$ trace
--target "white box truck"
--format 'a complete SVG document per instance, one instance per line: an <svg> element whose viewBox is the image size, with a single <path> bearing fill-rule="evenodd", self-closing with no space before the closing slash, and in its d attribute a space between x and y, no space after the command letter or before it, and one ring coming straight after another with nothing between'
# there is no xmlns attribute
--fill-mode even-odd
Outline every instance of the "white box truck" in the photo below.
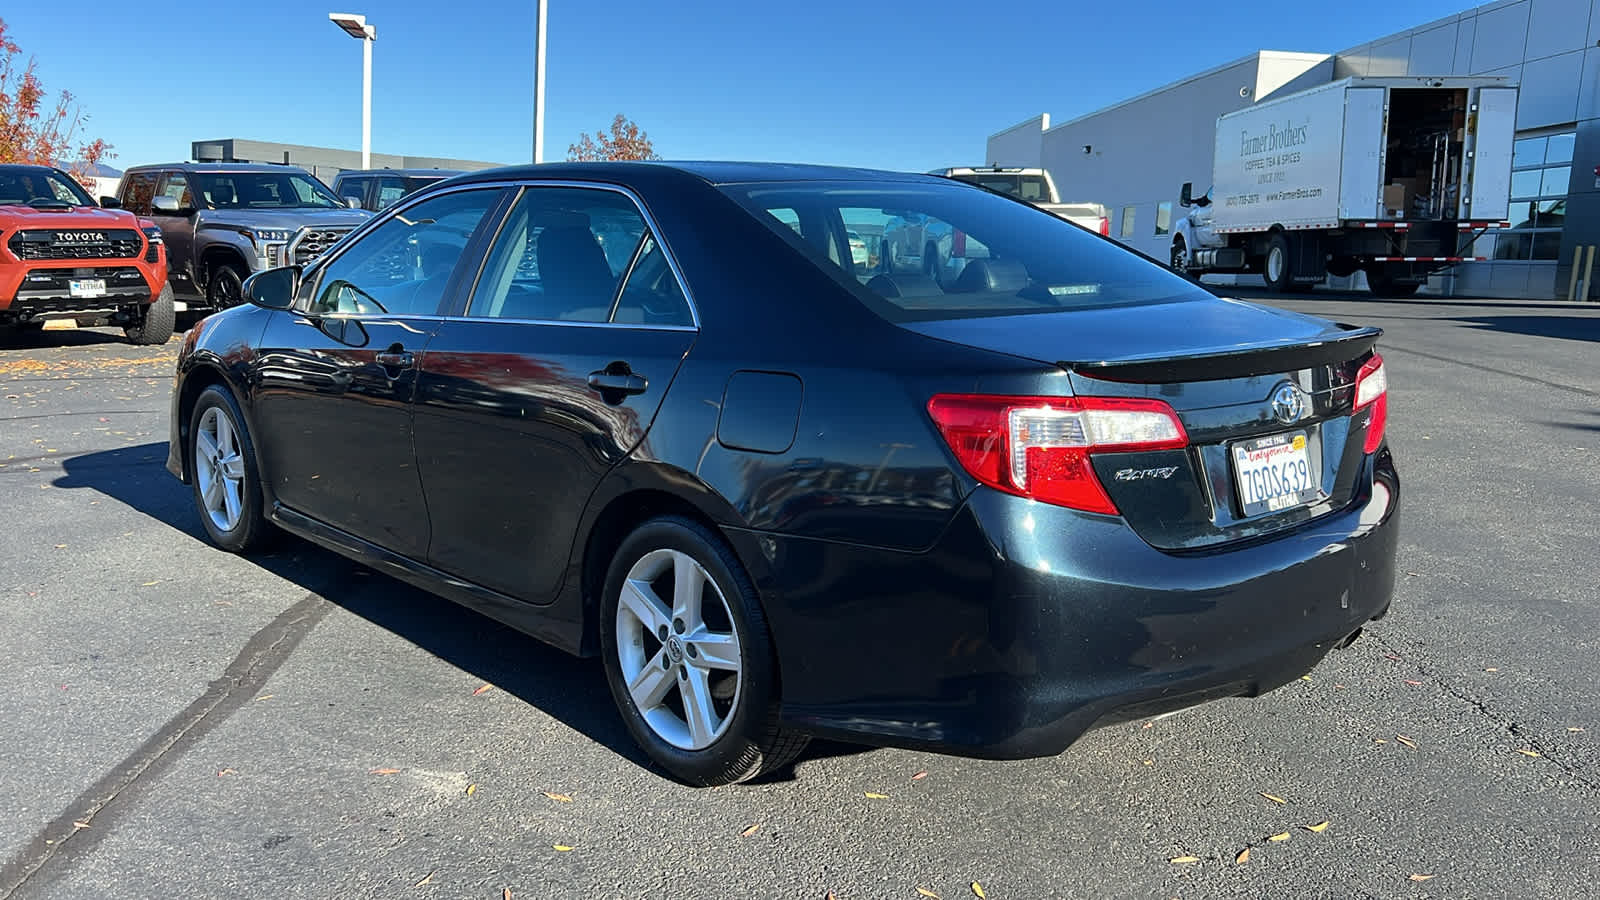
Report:
<svg viewBox="0 0 1600 900"><path fill-rule="evenodd" d="M1189 210L1172 229L1171 266L1192 275L1219 272L1259 272L1273 291L1307 290L1330 274L1342 276L1363 270L1375 295L1413 294L1430 273L1454 264L1482 260L1472 245L1486 231L1506 225L1518 89L1499 78L1346 78L1221 116L1217 121L1211 188L1195 198L1192 183L1182 185L1180 203Z"/></svg>

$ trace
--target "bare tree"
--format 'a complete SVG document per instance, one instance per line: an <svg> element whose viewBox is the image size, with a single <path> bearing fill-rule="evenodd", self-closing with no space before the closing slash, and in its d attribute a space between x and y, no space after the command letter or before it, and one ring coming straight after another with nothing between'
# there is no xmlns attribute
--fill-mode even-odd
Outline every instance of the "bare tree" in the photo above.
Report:
<svg viewBox="0 0 1600 900"><path fill-rule="evenodd" d="M56 95L54 104L47 103L47 93L37 75L35 61L31 56L20 66L21 48L8 36L5 22L0 19L0 163L23 163L65 167L79 180L91 187L95 165L113 155L105 140L79 141L79 131L87 119L69 92L63 90Z"/></svg>

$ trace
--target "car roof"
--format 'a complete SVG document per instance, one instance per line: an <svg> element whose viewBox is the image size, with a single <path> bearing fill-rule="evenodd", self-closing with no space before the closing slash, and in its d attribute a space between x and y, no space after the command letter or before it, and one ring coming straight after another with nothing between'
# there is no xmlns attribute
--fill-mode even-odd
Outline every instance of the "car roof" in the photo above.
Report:
<svg viewBox="0 0 1600 900"><path fill-rule="evenodd" d="M336 177L392 175L403 177L422 177L435 176L443 178L464 174L464 170L440 168L382 168L376 169L343 170Z"/></svg>
<svg viewBox="0 0 1600 900"><path fill-rule="evenodd" d="M50 172L61 171L53 167L39 164L17 163L0 163L0 170L22 170L29 171Z"/></svg>
<svg viewBox="0 0 1600 900"><path fill-rule="evenodd" d="M564 178L624 183L688 176L712 184L819 181L927 181L927 176L903 172L807 164L723 161L619 161L615 162L571 162L516 166L476 171L457 178L456 183L521 179Z"/></svg>
<svg viewBox="0 0 1600 900"><path fill-rule="evenodd" d="M301 166L270 164L225 163L204 163L184 162L186 163L148 164L128 168L124 174L155 170L164 171L173 170L191 173L247 173L251 172L272 173L291 173L310 174Z"/></svg>

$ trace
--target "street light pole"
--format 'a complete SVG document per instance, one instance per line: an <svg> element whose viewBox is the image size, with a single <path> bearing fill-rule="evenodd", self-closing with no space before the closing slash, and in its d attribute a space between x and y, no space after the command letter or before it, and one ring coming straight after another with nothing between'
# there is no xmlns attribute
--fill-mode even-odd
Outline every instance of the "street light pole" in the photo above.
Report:
<svg viewBox="0 0 1600 900"><path fill-rule="evenodd" d="M545 99L545 64L546 0L537 0L535 29L536 57L534 83L534 109L533 164L543 163Z"/></svg>
<svg viewBox="0 0 1600 900"><path fill-rule="evenodd" d="M371 169L371 81L372 47L376 37L375 26L367 22L364 15L341 13L329 13L329 19L352 37L363 41L363 56L362 169Z"/></svg>

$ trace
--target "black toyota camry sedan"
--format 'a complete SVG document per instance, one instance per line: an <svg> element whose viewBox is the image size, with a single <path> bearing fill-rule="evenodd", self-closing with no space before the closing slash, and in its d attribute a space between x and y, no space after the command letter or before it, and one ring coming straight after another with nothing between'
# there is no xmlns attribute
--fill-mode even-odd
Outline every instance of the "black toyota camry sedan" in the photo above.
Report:
<svg viewBox="0 0 1600 900"><path fill-rule="evenodd" d="M738 782L791 761L812 736L1001 759L1057 754L1093 726L1266 691L1297 678L1388 610L1394 580L1399 484L1385 436L1387 384L1376 331L1219 298L1115 243L1011 198L935 177L816 167L720 163L551 164L467 174L422 190L364 225L310 267L266 270L245 284L249 303L209 317L188 333L177 367L169 469L191 485L200 520L217 546L244 552L281 528L580 654L599 655L625 725L657 764L689 784ZM913 251L883 252L889 229Z"/></svg>

